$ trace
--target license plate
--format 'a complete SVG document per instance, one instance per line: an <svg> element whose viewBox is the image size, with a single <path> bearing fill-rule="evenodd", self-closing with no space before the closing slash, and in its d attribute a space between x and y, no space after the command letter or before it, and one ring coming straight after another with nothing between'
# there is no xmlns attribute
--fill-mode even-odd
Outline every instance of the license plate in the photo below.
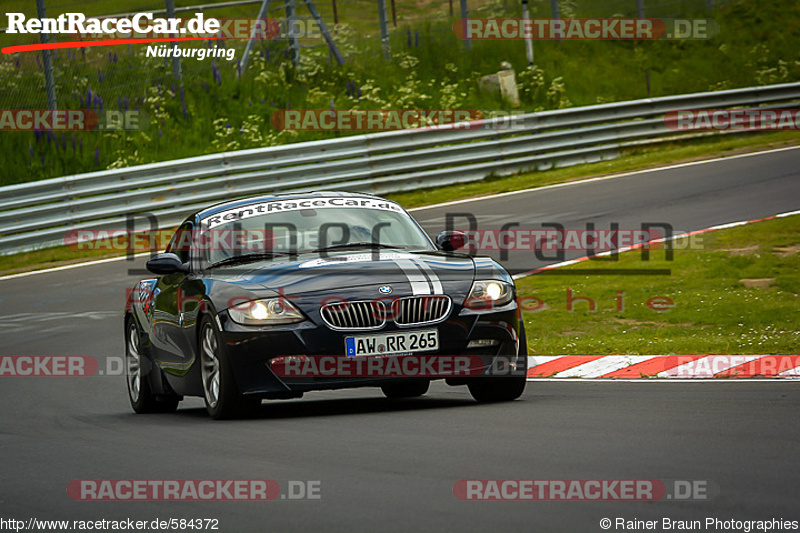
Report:
<svg viewBox="0 0 800 533"><path fill-rule="evenodd" d="M347 357L384 355L400 355L438 350L439 345L438 330L423 330L421 331L410 331L346 337L345 342L346 353Z"/></svg>

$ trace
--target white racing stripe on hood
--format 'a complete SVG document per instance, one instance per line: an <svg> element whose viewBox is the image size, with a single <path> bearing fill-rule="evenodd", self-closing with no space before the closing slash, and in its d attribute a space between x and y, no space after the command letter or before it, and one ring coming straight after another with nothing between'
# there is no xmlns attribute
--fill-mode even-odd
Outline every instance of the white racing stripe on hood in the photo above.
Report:
<svg viewBox="0 0 800 533"><path fill-rule="evenodd" d="M415 262L410 259L395 259L393 260L402 271L403 271L411 285L413 295L431 295L431 285L428 280L427 277L422 274Z"/></svg>
<svg viewBox="0 0 800 533"><path fill-rule="evenodd" d="M426 277L430 284L432 289L432 294L443 294L443 288L440 280L434 269L423 260L414 259L412 260Z"/></svg>
<svg viewBox="0 0 800 533"><path fill-rule="evenodd" d="M435 270L428 263L412 254L380 251L377 255L379 261L390 261L396 264L406 277L411 286L413 295L444 294L442 284ZM299 264L299 268L313 268L332 265L340 265L350 263L375 261L375 252L350 254L329 258L319 258Z"/></svg>

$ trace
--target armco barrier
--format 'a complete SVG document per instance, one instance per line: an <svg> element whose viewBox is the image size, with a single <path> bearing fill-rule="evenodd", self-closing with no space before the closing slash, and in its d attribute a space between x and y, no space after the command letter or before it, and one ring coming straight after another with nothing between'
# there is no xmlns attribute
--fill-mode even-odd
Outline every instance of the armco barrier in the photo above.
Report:
<svg viewBox="0 0 800 533"><path fill-rule="evenodd" d="M800 82L630 101L520 115L516 117L512 128L503 128L503 119L493 119L476 129L460 129L449 126L387 132L223 153L0 187L0 255L59 245L68 230L124 226L128 214L155 214L161 227L177 224L192 210L226 199L271 192L335 189L379 194L479 180L489 175L565 166L614 158L619 150L647 139L650 143L687 137L668 128L663 120L666 113L678 109L714 109L757 106L780 107L800 100Z"/></svg>

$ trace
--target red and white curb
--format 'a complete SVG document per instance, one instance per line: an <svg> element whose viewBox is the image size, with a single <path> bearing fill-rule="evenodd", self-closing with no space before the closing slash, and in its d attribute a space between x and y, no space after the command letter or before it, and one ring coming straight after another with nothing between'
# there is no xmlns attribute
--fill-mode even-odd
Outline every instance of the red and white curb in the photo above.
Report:
<svg viewBox="0 0 800 533"><path fill-rule="evenodd" d="M682 378L697 379L720 378L761 378L800 379L800 355L659 355L639 356L617 355L576 355L572 356L528 356L527 379L601 379ZM671 236L671 240L783 217L798 215L800 211L793 211L758 219L735 222ZM513 279L520 279L543 271L570 265L589 260L592 256L584 257L550 265L516 275ZM661 243L667 240L663 238L597 254L596 257L639 249L646 245Z"/></svg>
<svg viewBox="0 0 800 533"><path fill-rule="evenodd" d="M528 356L527 379L567 379L571 378L594 379L686 378L690 379L725 378L759 378L800 379L800 355L658 355L640 356L618 355L564 355L562 356Z"/></svg>

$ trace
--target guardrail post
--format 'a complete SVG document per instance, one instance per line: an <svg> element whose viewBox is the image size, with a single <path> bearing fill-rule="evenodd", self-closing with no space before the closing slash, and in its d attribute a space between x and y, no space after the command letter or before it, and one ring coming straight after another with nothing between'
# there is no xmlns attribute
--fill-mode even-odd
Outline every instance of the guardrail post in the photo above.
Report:
<svg viewBox="0 0 800 533"><path fill-rule="evenodd" d="M42 55L48 105L49 109L56 110L57 106L51 56L50 50L42 50ZM44 0L36 0L37 14L38 18L42 19L46 18ZM40 40L42 44L48 44L50 41L50 34L43 31L40 35Z"/></svg>
<svg viewBox="0 0 800 533"><path fill-rule="evenodd" d="M290 58L296 67L299 62L299 45L297 37L294 34L294 22L296 18L296 10L295 12L296 5L295 0L286 0L285 7L286 17L287 39L288 41Z"/></svg>
<svg viewBox="0 0 800 533"><path fill-rule="evenodd" d="M527 61L529 66L532 67L534 66L534 51L533 46L532 35L526 35L525 41ZM530 13L528 7L528 0L522 0L522 9L523 7L522 17L525 21L530 20Z"/></svg>
<svg viewBox="0 0 800 533"><path fill-rule="evenodd" d="M561 19L560 18L559 4L559 0L551 0L551 5L552 19L557 20ZM560 42L560 38L557 37L556 40Z"/></svg>
<svg viewBox="0 0 800 533"><path fill-rule="evenodd" d="M319 26L325 40L328 45L329 49L341 66L345 61L332 38L321 16L314 5L313 0L305 0L305 3L309 11L316 21ZM334 4L334 17L336 17L335 10L335 1Z"/></svg>
<svg viewBox="0 0 800 533"><path fill-rule="evenodd" d="M173 50L172 65L173 77L176 82L181 83L181 63L180 58L177 54L178 48L178 42L173 42L169 44ZM167 17L171 19L175 18L175 13L174 0L166 0L166 5ZM180 37L176 34L172 34L172 37Z"/></svg>
<svg viewBox="0 0 800 533"><path fill-rule="evenodd" d="M468 51L471 50L472 45L468 35L466 31L467 27L466 21L469 17L469 12L467 4L467 0L460 0L460 4L461 18L463 22L464 26L465 46Z"/></svg>
<svg viewBox="0 0 800 533"><path fill-rule="evenodd" d="M391 56L387 17L385 0L377 0L381 38L384 56L388 60Z"/></svg>
<svg viewBox="0 0 800 533"><path fill-rule="evenodd" d="M256 22L252 30L241 59L237 75L240 76L245 72L248 62L249 56L253 41L254 41L258 27ZM258 21L266 20L270 3L270 0L263 0L262 5L257 16ZM269 29L265 27L265 32L269 31Z"/></svg>

